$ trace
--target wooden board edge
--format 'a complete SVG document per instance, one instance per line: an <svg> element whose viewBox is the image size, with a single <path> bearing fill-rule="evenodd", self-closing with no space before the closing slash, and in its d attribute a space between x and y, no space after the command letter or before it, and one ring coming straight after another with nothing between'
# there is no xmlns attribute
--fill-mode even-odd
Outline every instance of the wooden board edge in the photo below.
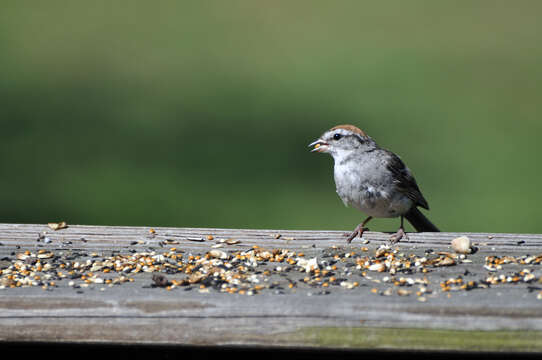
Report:
<svg viewBox="0 0 542 360"><path fill-rule="evenodd" d="M523 353L542 353L542 331L508 330L484 331L469 331L438 329L401 328L352 327L348 328L334 327L309 327L301 329L297 332L279 336L290 343L299 341L299 345L326 348L343 348L361 350L379 349L384 350L462 351L467 352L500 352Z"/></svg>

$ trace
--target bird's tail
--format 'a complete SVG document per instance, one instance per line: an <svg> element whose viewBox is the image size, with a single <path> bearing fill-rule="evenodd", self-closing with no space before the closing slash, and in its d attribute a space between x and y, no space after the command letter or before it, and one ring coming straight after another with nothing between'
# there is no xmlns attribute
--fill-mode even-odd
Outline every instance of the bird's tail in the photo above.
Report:
<svg viewBox="0 0 542 360"><path fill-rule="evenodd" d="M418 232L441 232L418 208L414 206L405 216L406 218Z"/></svg>

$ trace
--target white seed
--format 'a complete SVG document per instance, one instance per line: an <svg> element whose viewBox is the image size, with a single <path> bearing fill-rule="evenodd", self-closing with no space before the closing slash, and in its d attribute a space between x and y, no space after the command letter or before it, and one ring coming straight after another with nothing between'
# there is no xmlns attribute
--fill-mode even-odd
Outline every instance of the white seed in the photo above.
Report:
<svg viewBox="0 0 542 360"><path fill-rule="evenodd" d="M299 257L295 260L297 260L297 265L304 269L306 273L308 273L317 269L319 269L319 266L316 257L309 260L302 258Z"/></svg>
<svg viewBox="0 0 542 360"><path fill-rule="evenodd" d="M382 292L382 295L387 296L391 296L393 293L393 288L387 288L386 290Z"/></svg>
<svg viewBox="0 0 542 360"><path fill-rule="evenodd" d="M375 257L378 258L382 256L391 249L388 247L390 246L382 245L375 251Z"/></svg>
<svg viewBox="0 0 542 360"><path fill-rule="evenodd" d="M227 259L228 257L227 253L223 251L215 249L211 250L207 253L212 257L222 259Z"/></svg>
<svg viewBox="0 0 542 360"><path fill-rule="evenodd" d="M29 255L27 255L23 253L18 253L16 256L16 258L20 260L24 260L29 257L31 256Z"/></svg>
<svg viewBox="0 0 542 360"><path fill-rule="evenodd" d="M348 281L344 281L339 284L341 285L339 286L344 287L348 289L351 289L355 287L354 283Z"/></svg>
<svg viewBox="0 0 542 360"><path fill-rule="evenodd" d="M386 269L386 265L383 263L377 263L369 266L368 269L369 271L373 271L384 272Z"/></svg>
<svg viewBox="0 0 542 360"><path fill-rule="evenodd" d="M472 252L470 239L466 236L462 236L452 240L451 245L453 249L456 253L463 254L469 254Z"/></svg>
<svg viewBox="0 0 542 360"><path fill-rule="evenodd" d="M227 239L222 239L221 238L220 243L226 243L228 245L232 245L240 243L240 241L235 239L229 238Z"/></svg>
<svg viewBox="0 0 542 360"><path fill-rule="evenodd" d="M93 264L91 268L90 269L91 272L97 272L104 268L103 267L101 264L95 264L97 263Z"/></svg>
<svg viewBox="0 0 542 360"><path fill-rule="evenodd" d="M401 296L409 296L412 292L413 291L402 289L398 289L397 292L398 295Z"/></svg>

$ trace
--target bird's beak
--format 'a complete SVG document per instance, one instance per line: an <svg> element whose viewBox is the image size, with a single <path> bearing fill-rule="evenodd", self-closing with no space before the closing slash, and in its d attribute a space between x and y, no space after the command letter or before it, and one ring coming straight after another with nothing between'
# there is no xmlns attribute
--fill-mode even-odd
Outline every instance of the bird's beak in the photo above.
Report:
<svg viewBox="0 0 542 360"><path fill-rule="evenodd" d="M328 150L329 146L329 144L324 141L320 139L317 140L308 145L308 147L315 147L310 151L313 152L325 152Z"/></svg>

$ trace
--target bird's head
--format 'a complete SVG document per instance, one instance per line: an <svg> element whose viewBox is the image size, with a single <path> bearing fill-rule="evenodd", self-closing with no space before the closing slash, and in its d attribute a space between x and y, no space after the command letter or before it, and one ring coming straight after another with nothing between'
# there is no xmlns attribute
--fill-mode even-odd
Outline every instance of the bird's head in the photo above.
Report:
<svg viewBox="0 0 542 360"><path fill-rule="evenodd" d="M341 156L353 151L367 151L376 148L376 145L374 141L360 129L352 125L338 125L323 133L321 137L308 145L313 148L310 152L317 152L328 153L334 157Z"/></svg>

